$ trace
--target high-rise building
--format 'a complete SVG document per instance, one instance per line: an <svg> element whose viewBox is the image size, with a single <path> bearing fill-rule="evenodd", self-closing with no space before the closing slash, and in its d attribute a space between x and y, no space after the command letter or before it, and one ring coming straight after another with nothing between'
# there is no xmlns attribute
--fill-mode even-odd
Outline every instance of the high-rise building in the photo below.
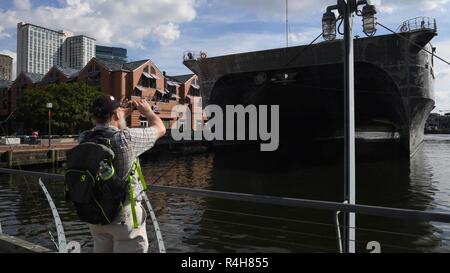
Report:
<svg viewBox="0 0 450 273"><path fill-rule="evenodd" d="M97 45L96 48L96 58L102 60L121 64L126 63L128 62L127 49L123 48L115 47L110 47Z"/></svg>
<svg viewBox="0 0 450 273"><path fill-rule="evenodd" d="M45 74L54 64L62 66L62 46L66 37L63 32L56 31L34 25L21 22L17 27L17 76L22 72Z"/></svg>
<svg viewBox="0 0 450 273"><path fill-rule="evenodd" d="M73 36L71 32L57 31L34 25L21 22L17 27L17 72L18 76L22 72L45 74L55 65L77 69L83 68L95 54L95 39L84 36Z"/></svg>
<svg viewBox="0 0 450 273"><path fill-rule="evenodd" d="M75 36L67 38L63 46L63 55L64 53L63 62L64 66L79 70L81 70L95 55L95 48L96 40L92 38L82 35L78 35L80 36Z"/></svg>
<svg viewBox="0 0 450 273"><path fill-rule="evenodd" d="M7 55L0 54L0 80L4 80L11 81L12 79L12 72L13 58Z"/></svg>

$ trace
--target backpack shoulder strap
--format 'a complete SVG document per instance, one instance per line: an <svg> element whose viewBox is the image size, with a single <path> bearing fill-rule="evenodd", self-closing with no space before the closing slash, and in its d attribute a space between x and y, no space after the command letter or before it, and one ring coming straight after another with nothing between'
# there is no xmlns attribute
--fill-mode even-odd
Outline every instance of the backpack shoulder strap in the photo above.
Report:
<svg viewBox="0 0 450 273"><path fill-rule="evenodd" d="M105 146L111 147L111 140L116 133L120 132L119 130L115 130L111 128L104 128L106 129L96 130L92 130L88 132L87 132L85 136L80 144L82 144L88 142L94 142L100 144L107 145Z"/></svg>

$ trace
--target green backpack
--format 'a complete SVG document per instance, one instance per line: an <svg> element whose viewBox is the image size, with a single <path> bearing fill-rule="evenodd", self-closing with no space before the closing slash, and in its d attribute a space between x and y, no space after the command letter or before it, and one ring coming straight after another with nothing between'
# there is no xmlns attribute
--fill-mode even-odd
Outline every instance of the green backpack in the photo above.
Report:
<svg viewBox="0 0 450 273"><path fill-rule="evenodd" d="M115 155L111 147L111 139L117 131L110 129L105 130L89 131L80 144L67 152L67 163L65 177L65 185L66 197L73 202L80 220L91 224L106 225L111 223L118 214L126 197L127 191L127 182L122 179L116 174L113 166L113 162Z"/></svg>

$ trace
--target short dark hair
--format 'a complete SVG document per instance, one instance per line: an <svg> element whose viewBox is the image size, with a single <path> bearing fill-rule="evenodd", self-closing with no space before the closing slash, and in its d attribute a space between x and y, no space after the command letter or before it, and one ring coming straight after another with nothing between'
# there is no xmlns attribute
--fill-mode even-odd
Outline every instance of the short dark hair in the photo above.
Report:
<svg viewBox="0 0 450 273"><path fill-rule="evenodd" d="M120 107L120 102L117 100L112 96L107 95L103 95L98 97L94 100L94 101L91 108L91 112L94 117L98 121L104 121L104 123L108 121L111 117L116 109Z"/></svg>

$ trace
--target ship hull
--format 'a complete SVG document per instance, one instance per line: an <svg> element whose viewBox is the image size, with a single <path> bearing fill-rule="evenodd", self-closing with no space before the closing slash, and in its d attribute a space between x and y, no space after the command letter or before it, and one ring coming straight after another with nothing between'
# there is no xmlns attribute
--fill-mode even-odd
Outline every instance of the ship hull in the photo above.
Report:
<svg viewBox="0 0 450 273"><path fill-rule="evenodd" d="M214 104L222 106L229 105L280 105L280 139L281 149L306 151L311 148L313 153L332 144L342 143L344 119L343 45L342 40L317 44L310 47L304 46L247 53L204 59L197 61L185 61L186 65L198 75L201 81L204 105ZM355 40L355 116L357 144L361 151L367 150L362 146L376 147L375 143L386 144L390 147L398 144L400 155L412 157L423 142L425 122L434 105L434 76L432 56L424 51L423 48L431 49L429 42L436 34L425 30L402 34L405 39L395 35L380 36ZM407 38L419 46L408 43ZM368 153L372 153L371 149L367 149Z"/></svg>

